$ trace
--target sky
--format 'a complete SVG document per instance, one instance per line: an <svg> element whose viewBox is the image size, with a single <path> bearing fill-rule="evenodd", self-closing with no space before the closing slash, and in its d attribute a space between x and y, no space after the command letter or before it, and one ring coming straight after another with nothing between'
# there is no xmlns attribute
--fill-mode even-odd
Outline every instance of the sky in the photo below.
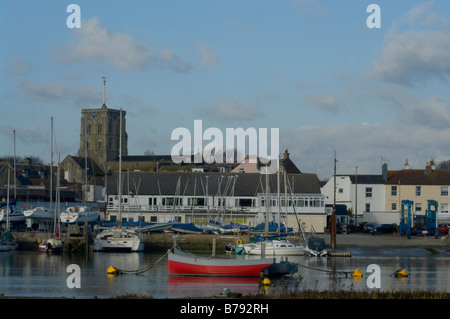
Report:
<svg viewBox="0 0 450 319"><path fill-rule="evenodd" d="M144 1L140 0L122 1L1 0L0 5L0 104L0 156L13 155L13 131L16 130L16 155L22 156L34 155L50 162L51 117L54 127L54 158L77 154L80 142L81 109L100 108L103 103L103 84L102 77L106 77L106 104L109 108L126 110L129 155L141 155L149 151L159 154L170 154L177 141L171 139L172 130L182 127L194 132L194 120L202 120L203 129L218 128L225 133L226 128L279 128L279 153L287 149L293 162L305 173L317 173L320 180L332 177L335 155L338 173L380 174L382 164L387 162L389 169L402 169L406 158L413 169L424 169L428 160L443 161L450 158L450 1L380 0L361 1L312 0ZM75 3L80 9L80 29L66 21L75 12L66 8ZM367 10L370 4L378 4L379 12ZM367 21L380 24L375 28Z"/></svg>

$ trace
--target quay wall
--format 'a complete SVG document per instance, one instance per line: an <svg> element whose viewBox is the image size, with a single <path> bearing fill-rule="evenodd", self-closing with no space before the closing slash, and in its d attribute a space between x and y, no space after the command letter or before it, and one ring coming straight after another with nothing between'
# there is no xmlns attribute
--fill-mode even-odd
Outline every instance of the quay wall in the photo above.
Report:
<svg viewBox="0 0 450 319"><path fill-rule="evenodd" d="M212 250L214 238L216 243L217 252L222 251L223 247L227 244L242 240L242 242L247 243L250 241L249 235L199 234L186 234L164 233L150 233L145 235L145 251L166 250L172 247L175 242L183 249L192 250ZM52 236L52 233L42 232L13 232L13 236L19 242L19 250L37 250L39 243L44 240ZM298 236L291 239L293 242L298 241Z"/></svg>

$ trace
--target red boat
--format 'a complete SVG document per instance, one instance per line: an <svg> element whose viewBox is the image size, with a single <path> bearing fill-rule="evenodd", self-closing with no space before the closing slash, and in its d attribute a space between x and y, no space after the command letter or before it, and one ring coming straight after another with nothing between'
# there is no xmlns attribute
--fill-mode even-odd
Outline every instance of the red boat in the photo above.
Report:
<svg viewBox="0 0 450 319"><path fill-rule="evenodd" d="M220 259L204 257L200 257L187 253L176 246L168 252L168 266L170 275L204 276L260 276L260 275L264 268L273 264L275 259Z"/></svg>

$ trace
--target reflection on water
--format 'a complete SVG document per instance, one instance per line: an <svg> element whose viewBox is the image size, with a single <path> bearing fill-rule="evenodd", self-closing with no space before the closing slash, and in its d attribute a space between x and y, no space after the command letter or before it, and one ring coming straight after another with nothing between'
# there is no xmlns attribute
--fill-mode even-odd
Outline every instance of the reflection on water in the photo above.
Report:
<svg viewBox="0 0 450 319"><path fill-rule="evenodd" d="M102 298L128 294L161 298L206 297L219 294L226 289L246 295L263 292L260 287L258 278L196 277L179 277L169 276L166 257L156 263L165 253L91 253L87 258L82 256L53 256L34 252L17 251L0 253L0 293L9 296L30 296L91 298L95 296ZM289 260L299 264L299 272L286 280L272 279L272 285L264 292L272 294L287 290L316 290L345 289L371 291L366 282L371 273L367 272L367 267L372 264L377 264L381 270L381 290L394 291L416 290L439 291L446 291L450 285L449 254L446 250L434 255L423 249L403 249L379 250L358 248L351 251L353 257L327 258L319 258L300 256L290 256ZM78 264L81 270L81 288L67 288L67 277L72 274L66 271L69 264ZM123 270L137 270L153 264L149 271L138 275L132 274L125 274L109 278L106 272L110 265ZM391 274L398 269L406 269L409 275L407 278L396 278ZM363 272L363 279L355 279L351 275L357 268ZM332 270L336 272L335 276L331 275Z"/></svg>

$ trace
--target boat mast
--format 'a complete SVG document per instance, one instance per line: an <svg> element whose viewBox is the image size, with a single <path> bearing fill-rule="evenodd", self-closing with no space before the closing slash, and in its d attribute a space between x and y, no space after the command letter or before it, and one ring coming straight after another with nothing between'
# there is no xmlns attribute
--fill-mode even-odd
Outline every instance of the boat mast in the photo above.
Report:
<svg viewBox="0 0 450 319"><path fill-rule="evenodd" d="M119 227L121 224L121 216L122 210L121 212L122 200L122 177L121 179L122 173L122 109L120 109L120 123L119 150Z"/></svg>
<svg viewBox="0 0 450 319"><path fill-rule="evenodd" d="M16 198L16 177L16 145L15 130L13 130L13 134L14 148L14 154L13 165L13 169L14 187L14 198Z"/></svg>
<svg viewBox="0 0 450 319"><path fill-rule="evenodd" d="M8 177L7 194L7 198L6 215L6 228L9 232L9 210L10 212L9 202L10 184L10 167L9 169L10 163L8 166L8 172L7 179Z"/></svg>
<svg viewBox="0 0 450 319"><path fill-rule="evenodd" d="M50 153L51 157L50 162L50 211L52 208L53 194L53 117L51 117L51 148Z"/></svg>
<svg viewBox="0 0 450 319"><path fill-rule="evenodd" d="M280 162L279 157L278 155L277 162L277 193L278 219L278 234L280 237L281 231L281 220L280 195Z"/></svg>

